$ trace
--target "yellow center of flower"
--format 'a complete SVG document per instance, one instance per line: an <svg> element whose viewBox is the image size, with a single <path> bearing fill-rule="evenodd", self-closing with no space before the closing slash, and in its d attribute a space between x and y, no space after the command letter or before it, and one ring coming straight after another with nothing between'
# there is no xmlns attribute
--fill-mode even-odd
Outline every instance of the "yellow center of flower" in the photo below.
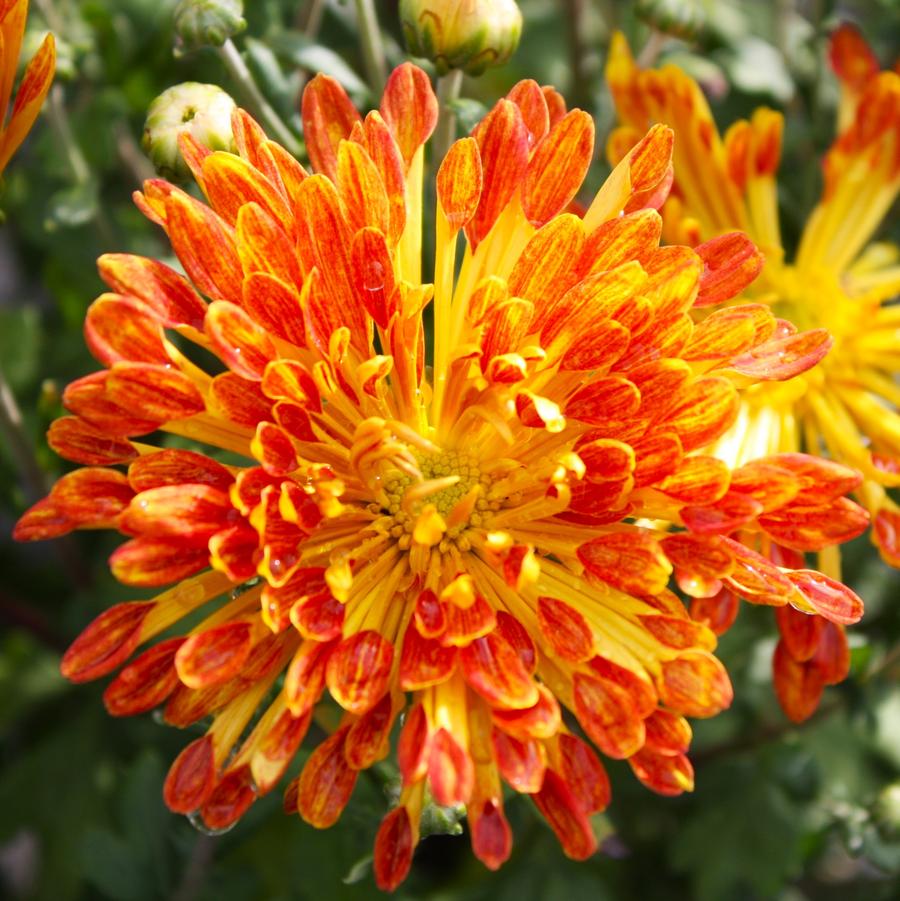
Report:
<svg viewBox="0 0 900 901"><path fill-rule="evenodd" d="M461 450L446 450L435 453L415 452L414 457L418 473L412 474L397 470L387 473L383 479L383 504L380 509L391 517L390 534L399 540L400 548L407 549L412 542L439 546L439 550L446 552L453 543L461 550L469 548L464 533L471 527L484 527L487 514L500 508L500 502L488 498L492 478L482 472L474 455Z"/></svg>

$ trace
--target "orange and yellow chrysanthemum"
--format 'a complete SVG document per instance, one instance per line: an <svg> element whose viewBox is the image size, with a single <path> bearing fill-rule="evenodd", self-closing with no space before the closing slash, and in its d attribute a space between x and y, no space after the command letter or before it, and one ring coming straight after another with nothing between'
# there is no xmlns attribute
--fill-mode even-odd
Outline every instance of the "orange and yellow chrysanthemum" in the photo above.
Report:
<svg viewBox="0 0 900 901"><path fill-rule="evenodd" d="M511 853L501 781L532 798L572 858L587 858L597 847L589 816L608 805L610 789L599 754L628 761L638 780L666 796L692 789L689 717L712 717L733 698L712 629L691 619L669 582L733 592L753 602L819 614L833 644L862 612L861 600L837 581L803 566L801 557L861 533L869 517L845 496L861 479L847 466L796 453L774 454L733 468L707 450L733 423L740 403L735 383L787 377L815 363L826 343L817 334L787 360L781 351L794 330L763 304L722 305L748 286L761 262L749 239L733 233L695 248L659 246L674 136L667 126L653 126L601 187L582 218L567 211L592 161L593 122L550 89L523 81L439 162L433 284L421 278L425 146L437 118L437 103L426 74L406 63L391 75L379 110L361 118L337 82L319 75L306 89L302 110L312 175L239 111L232 119L238 153L210 152L186 134L180 144L207 203L161 180L147 181L136 202L166 232L186 276L154 260L121 254L101 257L100 273L110 288L88 310L85 334L103 369L69 385L49 442L62 455L81 464L20 520L18 539L47 538L77 528L114 528L129 538L111 557L112 572L129 586L171 586L151 600L126 602L107 610L73 643L61 668L75 682L120 669L103 696L113 716L163 708L165 720L182 727L212 715L211 725L172 764L163 793L171 810L197 814L210 828L226 827L281 780L316 712L330 706L336 726L288 786L285 806L319 828L333 824L347 803L359 772L394 751L403 789L376 836L375 871L379 886L393 889L408 872L424 803L466 804L474 853L493 869ZM830 683L844 678L847 660L815 654L809 664ZM139 436L160 432L193 440L204 453L145 443ZM771 544L792 549L798 559L778 566L767 555ZM425 312L433 310L434 350L426 346ZM690 314L697 304L712 312L697 325Z"/></svg>
<svg viewBox="0 0 900 901"><path fill-rule="evenodd" d="M4 170L13 154L22 142L31 128L41 108L52 81L55 68L55 43L52 33L46 36L39 50L27 67L10 113L10 106L28 10L28 0L0 0L0 174Z"/></svg>
<svg viewBox="0 0 900 901"><path fill-rule="evenodd" d="M713 452L737 466L761 455L802 450L820 453L861 470L865 477L856 494L873 517L873 538L886 562L900 566L900 508L885 491L900 484L900 390L894 377L900 366L900 309L887 303L900 291L900 269L896 247L868 243L900 190L900 74L879 71L876 61L857 32L845 26L833 38L831 58L842 80L839 136L825 157L823 197L806 223L795 258L788 262L781 242L775 176L780 157L783 115L760 107L749 120L736 121L721 139L703 93L693 79L672 64L651 70L638 69L621 34L613 39L606 74L623 124L611 135L608 150L618 160L651 123L666 123L676 131L673 192L663 209L666 239L693 245L737 228L748 232L766 257L762 273L738 301L762 303L812 335L830 333L834 343L821 365L784 383L751 385L745 390L735 425L719 440ZM807 661L824 640L819 621L784 611L777 616L783 637L775 656L776 687L785 710L795 719L804 719L816 708L824 683L808 671ZM716 601L700 599L694 613L727 621L736 609L733 601L720 611ZM841 559L833 547L820 555L818 566L839 580Z"/></svg>

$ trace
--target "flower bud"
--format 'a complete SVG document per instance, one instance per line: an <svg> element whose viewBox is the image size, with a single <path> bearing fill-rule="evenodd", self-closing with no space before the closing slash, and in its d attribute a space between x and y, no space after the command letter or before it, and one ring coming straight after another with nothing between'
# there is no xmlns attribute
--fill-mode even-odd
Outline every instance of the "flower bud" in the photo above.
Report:
<svg viewBox="0 0 900 901"><path fill-rule="evenodd" d="M661 32L688 41L693 40L699 37L707 23L707 16L703 5L696 0L638 0L635 7L636 15L647 24Z"/></svg>
<svg viewBox="0 0 900 901"><path fill-rule="evenodd" d="M247 24L243 16L243 0L181 0L174 13L174 23L178 50L192 50L208 46L218 47L223 45L228 39L244 30Z"/></svg>
<svg viewBox="0 0 900 901"><path fill-rule="evenodd" d="M213 150L234 150L231 116L235 106L233 99L218 86L193 82L186 82L167 89L151 103L145 124L142 144L158 173L165 178L181 180L187 177L188 169L178 145L179 135L187 131L199 142Z"/></svg>
<svg viewBox="0 0 900 901"><path fill-rule="evenodd" d="M884 834L894 838L900 837L900 782L895 782L885 787L881 792L876 802L874 810L876 821Z"/></svg>
<svg viewBox="0 0 900 901"><path fill-rule="evenodd" d="M449 69L461 69L470 75L480 75L488 68L501 65L507 61L518 46L522 25L522 14L514 0L401 0L399 10L404 33L410 54L434 60L439 74L444 75Z"/></svg>

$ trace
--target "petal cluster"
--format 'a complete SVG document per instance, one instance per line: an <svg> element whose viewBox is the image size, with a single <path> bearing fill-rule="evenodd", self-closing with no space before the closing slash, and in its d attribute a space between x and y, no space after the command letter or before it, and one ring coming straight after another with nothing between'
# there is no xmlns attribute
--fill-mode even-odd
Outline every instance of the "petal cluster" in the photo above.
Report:
<svg viewBox="0 0 900 901"><path fill-rule="evenodd" d="M502 784L531 797L571 858L586 858L597 849L590 817L610 802L602 757L627 760L639 781L666 796L691 790L690 718L714 716L733 699L728 675L713 653L723 617L691 617L674 586L706 609L726 596L791 610L792 662L828 682L819 648L862 614L862 602L843 585L805 566L805 556L860 534L868 515L844 495L860 483L855 470L798 453L774 454L734 467L708 450L736 421L740 384L792 376L816 363L830 341L821 331L803 333L760 303L730 303L758 274L762 257L746 236L731 231L696 247L660 246L662 205L672 182L672 130L657 124L624 157L583 213L570 212L593 155L593 121L549 88L523 81L437 164L434 281L422 281L424 150L438 113L427 75L407 63L392 73L379 109L361 117L335 81L317 76L302 99L310 173L238 110L233 121L238 154L211 152L186 135L181 148L207 202L160 180L147 182L135 202L166 233L184 274L151 259L114 254L100 259L108 290L87 312L85 338L103 368L70 384L48 440L61 455L80 464L17 524L19 539L49 538L76 528L111 528L127 537L109 563L124 584L166 588L151 600L120 603L97 618L66 652L62 672L76 682L117 672L103 698L114 716L162 708L165 720L179 727L211 717L211 726L174 761L163 790L168 806L218 829L235 821L286 774L314 716L332 728L287 787L284 806L320 829L339 819L361 771L392 753L402 787L375 840L375 876L381 888L395 888L409 869L425 804L466 805L474 853L496 869L512 850ZM799 618L824 620L817 638L803 636ZM166 434L195 442L196 451L167 446Z"/></svg>
<svg viewBox="0 0 900 901"><path fill-rule="evenodd" d="M48 33L37 52L26 68L23 78L13 101L13 91L28 11L28 0L0 0L0 174L4 170L10 159L31 129L43 104L54 75L56 58L54 36Z"/></svg>

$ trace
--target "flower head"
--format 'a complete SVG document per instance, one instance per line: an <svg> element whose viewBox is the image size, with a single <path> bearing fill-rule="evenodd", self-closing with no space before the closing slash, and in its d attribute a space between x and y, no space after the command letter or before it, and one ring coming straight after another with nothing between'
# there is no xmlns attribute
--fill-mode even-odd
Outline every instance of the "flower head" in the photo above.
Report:
<svg viewBox="0 0 900 901"><path fill-rule="evenodd" d="M734 428L721 438L714 452L736 465L763 454L825 451L834 461L860 469L866 478L856 491L874 518L873 537L886 561L900 566L900 510L884 489L900 484L900 417L895 409L900 398L894 379L900 360L896 308L886 303L900 290L897 248L868 242L900 190L900 74L878 71L874 58L857 32L845 28L836 32L831 55L845 88L840 117L847 122L824 159L824 194L806 222L794 260L787 260L779 229L775 175L780 161L782 114L761 107L749 121L737 121L721 138L699 86L676 66L640 71L620 34L614 40L606 72L623 125L612 134L608 151L617 159L651 123L667 123L677 130L674 191L663 210L665 235L692 245L737 227L748 232L766 257L761 276L736 302L756 301L810 332L785 339L783 350L788 357L805 347L813 334L827 332L835 342L820 366L785 383L750 386L744 393ZM809 676L807 664L814 649L829 656L838 671L846 670L846 643L820 631L821 623L783 611L778 618L783 638L775 657L776 686L785 711L798 720L814 711L826 680ZM840 559L833 548L820 553L819 568L840 579ZM711 615L711 605L701 601L695 611Z"/></svg>
<svg viewBox="0 0 900 901"><path fill-rule="evenodd" d="M55 43L53 35L48 33L35 56L28 64L11 110L10 106L28 10L28 0L0 0L0 174L4 170L13 154L22 142L34 123L51 84L55 68Z"/></svg>
<svg viewBox="0 0 900 901"><path fill-rule="evenodd" d="M171 586L151 600L121 603L102 614L70 647L61 668L75 682L121 670L104 693L109 712L125 716L163 705L165 720L180 727L212 715L212 726L177 757L164 784L167 805L218 828L234 821L287 770L315 712L331 706L336 727L288 787L285 805L319 828L337 821L362 770L393 752L401 778L399 801L382 822L374 848L377 883L393 889L409 869L424 803L467 806L474 852L493 869L511 853L500 779L532 797L571 857L586 858L597 848L589 817L610 801L601 756L628 760L637 778L656 792L674 796L693 787L688 718L713 716L733 698L712 629L691 619L669 582L823 616L829 634L862 615L861 601L840 583L802 565L803 555L860 533L867 514L843 496L860 482L852 469L793 452L731 467L706 449L732 425L739 403L735 381L782 375L819 358L776 360L792 329L761 303L716 308L746 287L759 267L750 241L734 233L696 248L660 245L660 204L671 180L672 131L656 125L616 168L581 218L567 211L592 161L593 121L549 89L523 81L439 162L433 284L421 276L424 146L436 122L436 100L424 72L408 64L393 71L379 109L361 118L335 80L318 75L302 99L305 137L315 174L308 173L240 110L232 119L238 153L211 152L185 133L180 144L208 203L158 179L146 183L136 202L167 234L186 276L151 259L117 254L100 258L100 273L111 289L89 309L84 333L104 368L69 385L64 400L72 414L53 423L49 443L64 456L82 464L19 521L18 539L50 537L77 528L113 527L129 538L111 557L112 571L126 585ZM148 444L141 436L159 432L194 440L204 453ZM772 543L792 549L796 559L779 566L766 556ZM715 310L697 326L689 313L696 304ZM426 314L433 314L434 350L426 346ZM454 266L460 236L467 242L460 270ZM180 621L197 611L201 621L185 630ZM751 536L757 551L730 536Z"/></svg>

